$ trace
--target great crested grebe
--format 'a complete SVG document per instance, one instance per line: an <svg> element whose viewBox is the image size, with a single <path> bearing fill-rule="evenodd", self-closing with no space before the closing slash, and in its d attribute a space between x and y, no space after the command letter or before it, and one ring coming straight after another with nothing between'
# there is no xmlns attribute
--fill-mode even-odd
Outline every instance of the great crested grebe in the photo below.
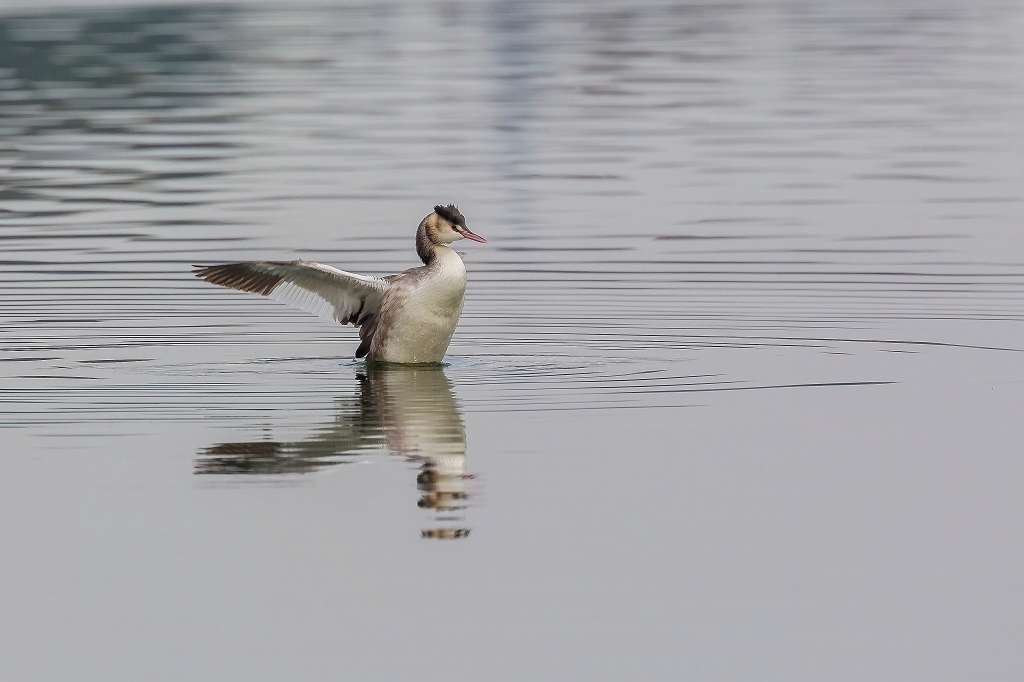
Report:
<svg viewBox="0 0 1024 682"><path fill-rule="evenodd" d="M462 312L466 282L466 270L461 257L448 245L462 238L483 243L487 240L468 229L463 213L454 205L438 206L420 222L416 235L416 250L424 265L397 274L380 277L350 273L317 262L305 261L280 262L258 261L194 267L194 275L213 284L264 295L331 318L340 323L358 325L361 342L354 357L367 357L368 361L412 364L441 363Z"/></svg>

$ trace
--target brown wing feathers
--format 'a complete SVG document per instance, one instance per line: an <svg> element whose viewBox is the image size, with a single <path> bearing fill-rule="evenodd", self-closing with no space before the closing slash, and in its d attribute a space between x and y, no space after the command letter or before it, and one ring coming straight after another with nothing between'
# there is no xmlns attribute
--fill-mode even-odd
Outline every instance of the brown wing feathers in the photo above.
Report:
<svg viewBox="0 0 1024 682"><path fill-rule="evenodd" d="M248 292L257 293L268 297L284 278L282 274L274 274L255 268L251 263L233 263L224 265L204 266L194 266L193 275L213 284ZM268 265L286 265L285 263L269 262Z"/></svg>
<svg viewBox="0 0 1024 682"><path fill-rule="evenodd" d="M376 278L338 270L330 266L312 262L255 261L206 266L193 266L193 274L209 283L274 298L297 306L309 312L331 317L341 324L363 325L374 318L386 288L396 277Z"/></svg>

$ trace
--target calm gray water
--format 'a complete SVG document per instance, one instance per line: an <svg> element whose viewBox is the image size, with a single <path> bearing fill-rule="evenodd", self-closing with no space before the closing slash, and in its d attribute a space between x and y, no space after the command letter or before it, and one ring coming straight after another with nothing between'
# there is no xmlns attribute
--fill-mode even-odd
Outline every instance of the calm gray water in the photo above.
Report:
<svg viewBox="0 0 1024 682"><path fill-rule="evenodd" d="M832 680L1010 681L1024 679L1024 556L1020 412L1024 384L1024 7L1019 2L469 2L106 4L15 1L0 8L0 397L2 584L0 680ZM416 264L411 237L420 218L440 201L456 201L489 245L466 244L470 283L463 320L444 368L379 371L352 359L357 334L256 297L212 287L190 277L190 263L307 257L359 272L388 273Z"/></svg>

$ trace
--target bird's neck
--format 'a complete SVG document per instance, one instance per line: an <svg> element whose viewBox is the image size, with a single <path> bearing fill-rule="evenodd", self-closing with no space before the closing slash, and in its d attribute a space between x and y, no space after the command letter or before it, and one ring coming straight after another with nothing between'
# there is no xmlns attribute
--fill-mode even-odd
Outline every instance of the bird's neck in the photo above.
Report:
<svg viewBox="0 0 1024 682"><path fill-rule="evenodd" d="M416 235L416 250L423 263L429 266L434 262L442 251L449 250L449 247L435 243L430 237L428 233L428 219L424 219L419 226Z"/></svg>

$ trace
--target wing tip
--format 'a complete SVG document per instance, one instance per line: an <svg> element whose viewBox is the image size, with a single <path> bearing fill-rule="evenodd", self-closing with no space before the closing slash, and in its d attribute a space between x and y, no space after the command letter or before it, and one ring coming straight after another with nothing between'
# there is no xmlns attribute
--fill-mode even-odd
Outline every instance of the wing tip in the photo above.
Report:
<svg viewBox="0 0 1024 682"><path fill-rule="evenodd" d="M255 268L253 263L242 262L208 266L192 265L192 274L197 277L209 283L248 292L256 293L266 296L270 294L282 280L282 276L269 273Z"/></svg>

